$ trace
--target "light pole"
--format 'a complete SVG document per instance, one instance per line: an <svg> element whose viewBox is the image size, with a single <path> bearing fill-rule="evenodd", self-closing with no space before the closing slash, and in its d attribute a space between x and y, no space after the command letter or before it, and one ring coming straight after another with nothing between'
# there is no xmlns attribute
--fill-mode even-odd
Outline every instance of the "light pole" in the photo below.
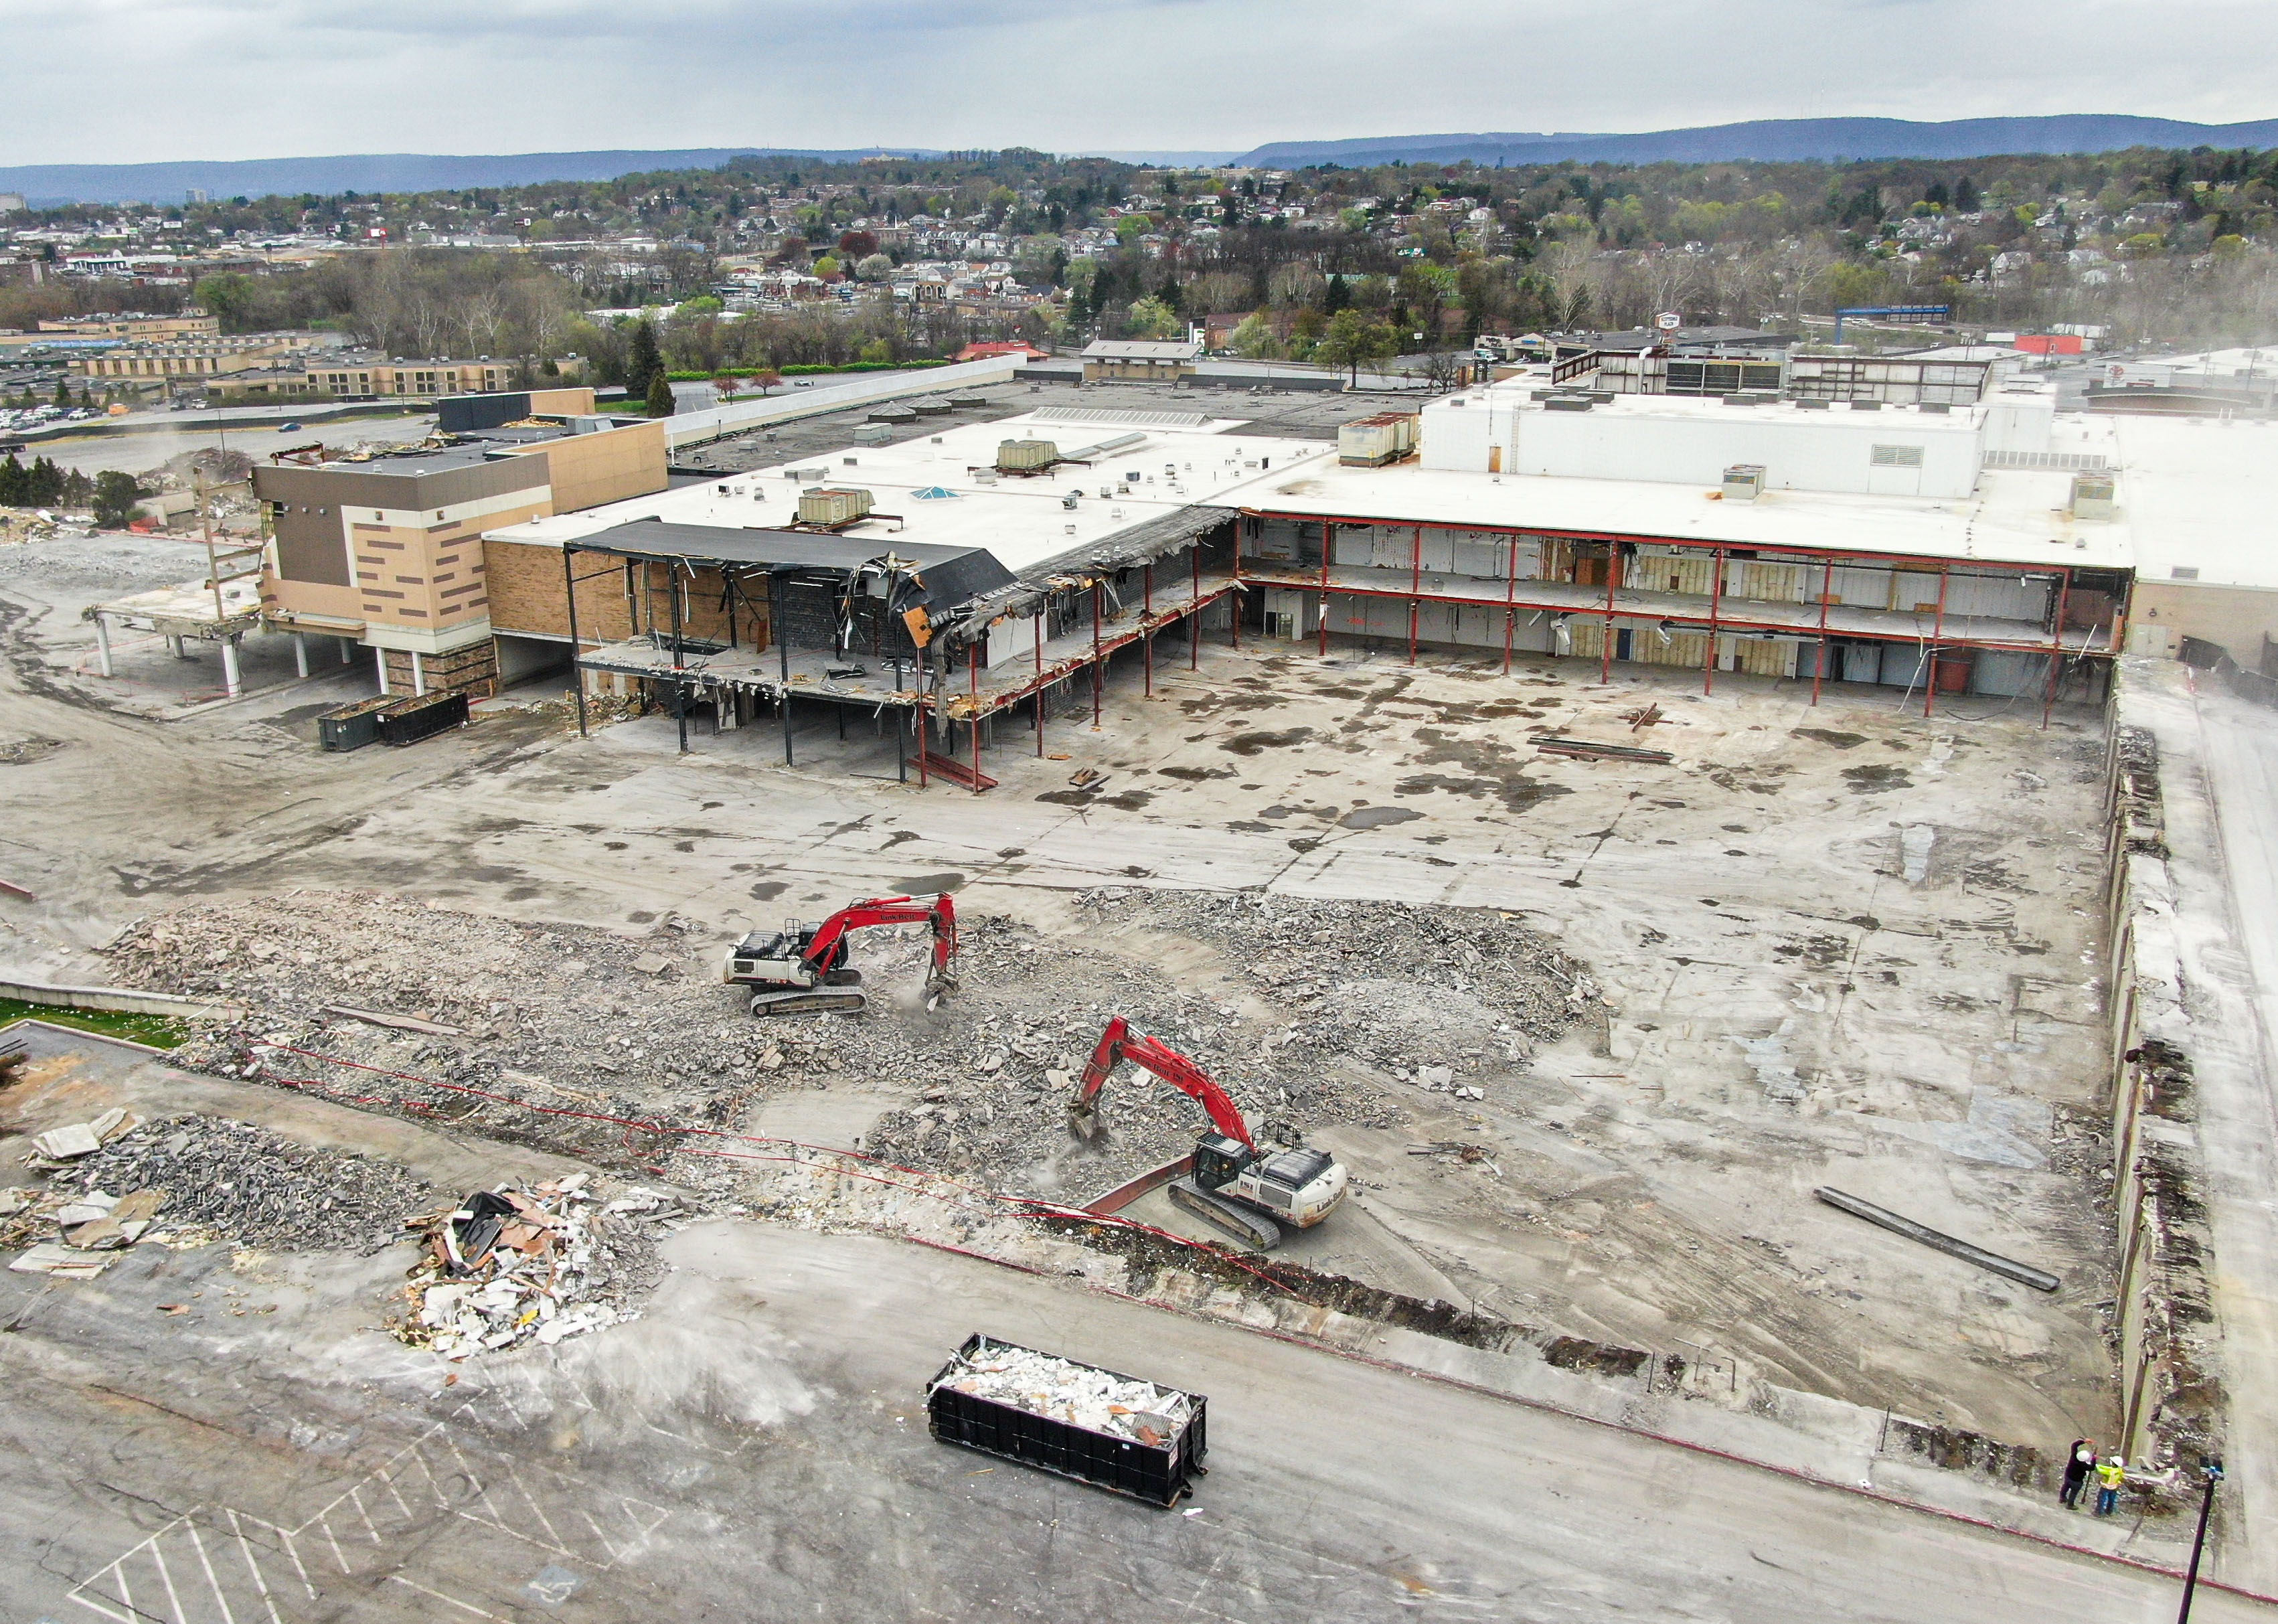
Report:
<svg viewBox="0 0 2278 1624"><path fill-rule="evenodd" d="M2178 1615L2178 1624L2188 1624L2215 1491L2224 1475L2223 1464L2220 1456L2202 1456L2199 1467L2204 1480L2203 1500Z"/></svg>

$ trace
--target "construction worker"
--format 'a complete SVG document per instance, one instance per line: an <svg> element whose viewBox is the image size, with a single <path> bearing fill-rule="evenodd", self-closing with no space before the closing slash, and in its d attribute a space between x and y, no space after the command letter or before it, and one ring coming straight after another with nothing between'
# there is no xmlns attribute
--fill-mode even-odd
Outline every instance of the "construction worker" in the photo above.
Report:
<svg viewBox="0 0 2278 1624"><path fill-rule="evenodd" d="M2060 1503L2068 1509L2076 1509L2087 1482L2097 1463L2094 1440L2083 1438L2075 1441L2068 1452L2063 1474Z"/></svg>
<svg viewBox="0 0 2278 1624"><path fill-rule="evenodd" d="M2098 1516L2109 1515L2115 1509L2118 1494L2124 1480L2124 1460L2121 1456L2114 1455L2106 1458L2095 1467L2098 1486L2094 1513Z"/></svg>

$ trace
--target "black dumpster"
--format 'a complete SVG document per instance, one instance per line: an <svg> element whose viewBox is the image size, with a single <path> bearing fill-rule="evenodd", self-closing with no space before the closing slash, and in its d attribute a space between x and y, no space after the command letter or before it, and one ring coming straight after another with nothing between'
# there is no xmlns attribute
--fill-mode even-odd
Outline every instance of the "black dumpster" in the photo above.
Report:
<svg viewBox="0 0 2278 1624"><path fill-rule="evenodd" d="M433 693L399 701L394 708L383 714L379 721L379 738L388 745L408 745L469 722L469 702L464 693Z"/></svg>
<svg viewBox="0 0 2278 1624"><path fill-rule="evenodd" d="M1173 1505L1205 1468L1207 1398L975 1333L932 1380L926 1392L932 1436L1167 1507Z"/></svg>
<svg viewBox="0 0 2278 1624"><path fill-rule="evenodd" d="M403 702L401 696L382 695L336 709L317 717L320 747L332 751L349 751L374 742L379 736L379 720L386 712Z"/></svg>

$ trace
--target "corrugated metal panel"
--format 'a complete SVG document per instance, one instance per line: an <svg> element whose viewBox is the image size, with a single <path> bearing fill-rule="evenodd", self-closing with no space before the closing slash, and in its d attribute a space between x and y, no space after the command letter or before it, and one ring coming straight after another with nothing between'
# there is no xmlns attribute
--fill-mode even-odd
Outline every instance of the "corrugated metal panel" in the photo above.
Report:
<svg viewBox="0 0 2278 1624"><path fill-rule="evenodd" d="M1830 590L1834 595L1834 601L1846 605L1878 609L1888 608L1891 594L1891 571L1881 569L1838 567L1832 571Z"/></svg>
<svg viewBox="0 0 2278 1624"><path fill-rule="evenodd" d="M1953 575L1948 581L1947 615L1978 616L2039 623L2046 613L2054 585L2047 580L2010 577L2001 578Z"/></svg>
<svg viewBox="0 0 2278 1624"><path fill-rule="evenodd" d="M1484 541L1459 540L1453 544L1454 570L1457 573L1469 576L1502 579L1505 574L1508 558L1508 547Z"/></svg>
<svg viewBox="0 0 2278 1624"><path fill-rule="evenodd" d="M1422 567L1427 572L1450 573L1455 571L1453 540L1445 533L1427 531L1423 535L1421 544Z"/></svg>
<svg viewBox="0 0 2278 1624"><path fill-rule="evenodd" d="M1927 572L1901 571L1894 573L1891 601L1887 607L1902 612L1915 610L1926 614L1935 613L1939 593L1939 575Z"/></svg>
<svg viewBox="0 0 2278 1624"><path fill-rule="evenodd" d="M1372 554L1371 561L1377 568L1407 571L1410 568L1412 537L1409 532L1377 527L1367 532L1372 539Z"/></svg>

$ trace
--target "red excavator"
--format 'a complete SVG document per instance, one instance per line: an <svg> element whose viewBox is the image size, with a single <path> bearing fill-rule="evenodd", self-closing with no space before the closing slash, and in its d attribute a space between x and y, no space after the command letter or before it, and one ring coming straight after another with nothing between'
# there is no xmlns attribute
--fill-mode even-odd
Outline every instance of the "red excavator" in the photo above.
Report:
<svg viewBox="0 0 2278 1624"><path fill-rule="evenodd" d="M1301 1147L1265 1153L1256 1145L1237 1107L1195 1061L1153 1037L1132 1031L1124 1017L1116 1016L1105 1030L1066 1107L1071 1130L1088 1142L1100 1131L1097 1098L1119 1061L1127 1059L1201 1102L1214 1127L1196 1142L1190 1175L1173 1180L1166 1188L1173 1201L1262 1251L1281 1240L1284 1225L1303 1229L1318 1223L1342 1201L1349 1181L1346 1169L1325 1152Z"/></svg>
<svg viewBox="0 0 2278 1624"><path fill-rule="evenodd" d="M819 922L787 921L783 931L768 935L752 932L730 951L723 966L722 981L758 988L750 1000L750 1014L761 1017L821 1013L856 1013L867 1006L860 972L846 966L849 932L867 927L906 923L929 923L933 936L931 967L925 984L929 1005L956 984L952 970L957 950L955 912L951 894L941 892L924 903L906 895L858 901Z"/></svg>

